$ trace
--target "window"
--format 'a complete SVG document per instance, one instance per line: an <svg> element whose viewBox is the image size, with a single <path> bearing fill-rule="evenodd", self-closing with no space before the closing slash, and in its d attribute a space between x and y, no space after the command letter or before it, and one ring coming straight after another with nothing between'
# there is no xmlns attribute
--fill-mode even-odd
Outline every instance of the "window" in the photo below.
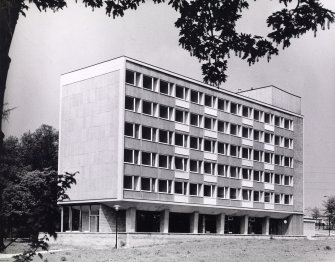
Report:
<svg viewBox="0 0 335 262"><path fill-rule="evenodd" d="M225 143L218 142L218 153L220 154L224 154L225 156L227 152L227 148L229 146Z"/></svg>
<svg viewBox="0 0 335 262"><path fill-rule="evenodd" d="M187 146L188 135L181 134L177 133L175 133L175 145L184 147L188 147Z"/></svg>
<svg viewBox="0 0 335 262"><path fill-rule="evenodd" d="M136 185L139 178L138 176L129 176L125 175L124 178L124 189L132 190L136 190Z"/></svg>
<svg viewBox="0 0 335 262"><path fill-rule="evenodd" d="M156 139L156 130L155 128L145 127L147 126L142 126L142 139L151 141L155 141Z"/></svg>
<svg viewBox="0 0 335 262"><path fill-rule="evenodd" d="M230 169L230 177L233 178L239 178L239 169L240 168L231 166Z"/></svg>
<svg viewBox="0 0 335 262"><path fill-rule="evenodd" d="M126 83L128 84L135 85L135 72L128 70L126 70Z"/></svg>
<svg viewBox="0 0 335 262"><path fill-rule="evenodd" d="M192 137L191 135L190 140L190 148L193 149L197 150L201 150L201 138L196 137Z"/></svg>
<svg viewBox="0 0 335 262"><path fill-rule="evenodd" d="M257 110L254 110L254 120L261 121L261 111Z"/></svg>
<svg viewBox="0 0 335 262"><path fill-rule="evenodd" d="M264 136L264 142L270 144L272 144L273 136L273 134L267 133L265 131Z"/></svg>
<svg viewBox="0 0 335 262"><path fill-rule="evenodd" d="M251 138L252 130L251 128L243 127L242 128L242 137L245 138L249 139Z"/></svg>
<svg viewBox="0 0 335 262"><path fill-rule="evenodd" d="M163 130L159 130L159 138L158 136L159 142L168 144L170 142L169 139L169 131Z"/></svg>
<svg viewBox="0 0 335 262"><path fill-rule="evenodd" d="M208 162L204 162L204 173L206 174L215 175L215 163Z"/></svg>
<svg viewBox="0 0 335 262"><path fill-rule="evenodd" d="M211 140L204 139L204 151L214 153L215 151L215 141Z"/></svg>
<svg viewBox="0 0 335 262"><path fill-rule="evenodd" d="M168 95L170 94L169 89L169 83L165 81L160 80L159 91L160 93Z"/></svg>
<svg viewBox="0 0 335 262"><path fill-rule="evenodd" d="M228 133L228 124L229 126L228 122L220 121L219 119L218 124L218 128L217 128L219 132Z"/></svg>
<svg viewBox="0 0 335 262"><path fill-rule="evenodd" d="M125 109L133 111L135 111L135 98L127 96L125 98Z"/></svg>
<svg viewBox="0 0 335 262"><path fill-rule="evenodd" d="M240 155L240 148L239 146L231 145L230 146L230 156L235 157L239 157Z"/></svg>
<svg viewBox="0 0 335 262"><path fill-rule="evenodd" d="M255 170L254 171L254 175L253 173L254 181L261 182L262 181L261 176L261 171Z"/></svg>
<svg viewBox="0 0 335 262"><path fill-rule="evenodd" d="M153 178L148 178L142 177L141 180L141 190L144 191L154 192L155 190L155 179Z"/></svg>
<svg viewBox="0 0 335 262"><path fill-rule="evenodd" d="M275 184L281 184L281 175L277 174L275 174Z"/></svg>
<svg viewBox="0 0 335 262"><path fill-rule="evenodd" d="M204 185L204 196L207 197L214 197L215 187L214 185Z"/></svg>
<svg viewBox="0 0 335 262"><path fill-rule="evenodd" d="M226 105L227 101L222 99L218 99L218 109L224 111L226 111Z"/></svg>
<svg viewBox="0 0 335 262"><path fill-rule="evenodd" d="M276 135L275 135L274 139L274 143L276 146L280 146L281 142L280 144L281 137Z"/></svg>
<svg viewBox="0 0 335 262"><path fill-rule="evenodd" d="M290 139L288 138L284 138L284 147L289 148L290 146Z"/></svg>
<svg viewBox="0 0 335 262"><path fill-rule="evenodd" d="M187 160L186 158L176 157L175 156L174 162L176 171L177 170L186 171L187 167Z"/></svg>
<svg viewBox="0 0 335 262"><path fill-rule="evenodd" d="M187 89L183 87L176 85L175 94L176 97L182 99L184 99L185 101L186 97L186 93Z"/></svg>
<svg viewBox="0 0 335 262"><path fill-rule="evenodd" d="M257 130L254 130L254 140L257 141L261 142L262 140L262 132Z"/></svg>
<svg viewBox="0 0 335 262"><path fill-rule="evenodd" d="M272 123L271 118L272 118L271 114L267 113L264 113L264 122L268 124L271 124Z"/></svg>
<svg viewBox="0 0 335 262"><path fill-rule="evenodd" d="M242 116L249 118L250 118L252 110L251 108L246 106L242 106Z"/></svg>
<svg viewBox="0 0 335 262"><path fill-rule="evenodd" d="M147 101L143 101L142 106L142 112L143 114L152 115L154 114L154 108L153 103Z"/></svg>
<svg viewBox="0 0 335 262"><path fill-rule="evenodd" d="M201 93L197 92L198 91L191 90L191 99L190 97L191 102L195 103L200 104Z"/></svg>
<svg viewBox="0 0 335 262"><path fill-rule="evenodd" d="M280 194L275 194L274 197L274 201L276 204L280 204L281 203Z"/></svg>
<svg viewBox="0 0 335 262"><path fill-rule="evenodd" d="M233 135L234 135L238 136L239 134L240 126L234 124L230 124L230 134Z"/></svg>
<svg viewBox="0 0 335 262"><path fill-rule="evenodd" d="M289 129L290 129L290 120L286 119L284 119L284 128Z"/></svg>
<svg viewBox="0 0 335 262"><path fill-rule="evenodd" d="M251 171L250 169L242 168L242 179L249 180L251 179Z"/></svg>
<svg viewBox="0 0 335 262"><path fill-rule="evenodd" d="M200 169L200 164L201 162L197 160L190 160L190 172L192 172L199 173Z"/></svg>
<svg viewBox="0 0 335 262"><path fill-rule="evenodd" d="M256 161L261 162L262 160L262 152L258 150L254 150L254 161Z"/></svg>
<svg viewBox="0 0 335 262"><path fill-rule="evenodd" d="M237 199L237 189L235 188L230 188L230 199Z"/></svg>
<svg viewBox="0 0 335 262"><path fill-rule="evenodd" d="M218 164L217 169L217 175L220 176L227 176L227 174L228 166L220 164Z"/></svg>
<svg viewBox="0 0 335 262"><path fill-rule="evenodd" d="M205 106L211 107L214 107L214 100L215 98L213 96L205 94L205 104L204 102Z"/></svg>
<svg viewBox="0 0 335 262"><path fill-rule="evenodd" d="M190 183L189 186L189 195L192 196L199 196L200 194L200 189L201 185L192 183Z"/></svg>
<svg viewBox="0 0 335 262"><path fill-rule="evenodd" d="M162 168L169 168L169 156L165 155L159 155L158 164L159 167Z"/></svg>
<svg viewBox="0 0 335 262"><path fill-rule="evenodd" d="M156 154L154 153L150 153L142 151L142 165L153 166L155 166Z"/></svg>
<svg viewBox="0 0 335 262"><path fill-rule="evenodd" d="M280 127L281 127L281 118L279 116L275 116L274 118L275 126Z"/></svg>
<svg viewBox="0 0 335 262"><path fill-rule="evenodd" d="M261 195L259 191L254 191L253 194L253 201L258 202L259 202L261 198L260 195Z"/></svg>
<svg viewBox="0 0 335 262"><path fill-rule="evenodd" d="M176 109L175 112L175 121L178 122L182 123L186 123L186 114L188 114L184 111Z"/></svg>
<svg viewBox="0 0 335 262"><path fill-rule="evenodd" d="M251 160L252 153L252 149L250 148L242 148L242 158L245 159Z"/></svg>
<svg viewBox="0 0 335 262"><path fill-rule="evenodd" d="M289 195L284 195L284 204L289 205L291 201L290 200L291 196Z"/></svg>
<svg viewBox="0 0 335 262"><path fill-rule="evenodd" d="M279 155L275 155L275 163L274 161L275 165L281 165L281 156Z"/></svg>
<svg viewBox="0 0 335 262"><path fill-rule="evenodd" d="M252 191L247 189L242 189L242 200L249 201L251 201L251 195Z"/></svg>
<svg viewBox="0 0 335 262"><path fill-rule="evenodd" d="M200 115L196 114L192 114L191 112L190 117L190 123L192 126L196 126L199 127L200 125Z"/></svg>
<svg viewBox="0 0 335 262"><path fill-rule="evenodd" d="M124 151L124 162L127 163L138 164L138 158L139 152L138 150L126 149Z"/></svg>
<svg viewBox="0 0 335 262"><path fill-rule="evenodd" d="M290 157L284 157L284 166L287 167L292 167L292 158Z"/></svg>
<svg viewBox="0 0 335 262"><path fill-rule="evenodd" d="M126 122L125 125L125 136L136 138L139 138L139 127L141 127L137 124L130 123Z"/></svg>
<svg viewBox="0 0 335 262"><path fill-rule="evenodd" d="M265 152L264 155L264 162L266 163L273 164L273 153Z"/></svg>
<svg viewBox="0 0 335 262"><path fill-rule="evenodd" d="M227 198L227 196L228 188L226 187L217 187L217 197L220 198Z"/></svg>
<svg viewBox="0 0 335 262"><path fill-rule="evenodd" d="M204 128L212 130L214 130L215 124L215 119L206 117L204 117Z"/></svg>
<svg viewBox="0 0 335 262"><path fill-rule="evenodd" d="M266 172L264 172L264 182L268 183L272 183L272 173Z"/></svg>
<svg viewBox="0 0 335 262"><path fill-rule="evenodd" d="M159 117L162 118L169 120L170 118L170 111L172 111L169 107L161 105L159 105Z"/></svg>
<svg viewBox="0 0 335 262"><path fill-rule="evenodd" d="M143 76L143 87L144 89L153 90L153 82L154 82L152 77L144 75Z"/></svg>
<svg viewBox="0 0 335 262"><path fill-rule="evenodd" d="M230 112L233 114L238 114L238 111L239 105L235 103L231 102L230 105Z"/></svg>
<svg viewBox="0 0 335 262"><path fill-rule="evenodd" d="M269 203L271 202L271 193L269 192L265 192L264 195L264 202Z"/></svg>
<svg viewBox="0 0 335 262"><path fill-rule="evenodd" d="M181 194L186 195L187 193L187 182L183 182L175 181L175 187L174 187L176 195L177 194Z"/></svg>
<svg viewBox="0 0 335 262"><path fill-rule="evenodd" d="M170 180L158 180L158 192L161 193L171 193L172 185L172 181Z"/></svg>
<svg viewBox="0 0 335 262"><path fill-rule="evenodd" d="M284 176L284 185L289 186L290 184L290 176Z"/></svg>

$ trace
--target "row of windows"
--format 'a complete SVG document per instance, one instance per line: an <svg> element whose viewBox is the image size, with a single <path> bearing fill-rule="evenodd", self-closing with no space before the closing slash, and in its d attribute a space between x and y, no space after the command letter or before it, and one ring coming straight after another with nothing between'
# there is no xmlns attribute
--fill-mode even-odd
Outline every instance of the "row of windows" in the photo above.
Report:
<svg viewBox="0 0 335 262"><path fill-rule="evenodd" d="M155 78L133 71L127 70L126 73L126 83L149 90L181 99L216 109L222 110L226 112L252 119L286 129L293 130L293 121L273 114L254 109L250 107L236 103L197 91Z"/></svg>
<svg viewBox="0 0 335 262"><path fill-rule="evenodd" d="M227 177L239 179L251 180L255 181L282 185L293 186L293 177L287 175L275 174L271 172L265 172L251 169L219 164L213 162L190 159L177 156L172 156L147 152L135 150L125 149L124 162L132 164L140 164L147 166L156 167L181 171Z"/></svg>
<svg viewBox="0 0 335 262"><path fill-rule="evenodd" d="M293 139L287 138L282 136L274 135L273 133L256 130L252 128L235 124L209 117L196 114L155 103L128 96L125 97L125 109L130 110L134 112L141 113L160 118L173 121L184 124L224 133L269 144L292 149L293 147ZM142 107L140 105L142 101Z"/></svg>
<svg viewBox="0 0 335 262"><path fill-rule="evenodd" d="M154 142L166 143L166 144L178 146L211 153L224 155L248 160L252 161L263 162L269 164L273 164L281 166L293 168L293 158L291 157L281 155L270 152L252 149L252 148L240 146L216 141L210 139L197 137L175 132L168 131L147 127L142 126L142 139ZM132 135L127 130L126 135ZM135 156L131 157L134 161ZM135 153L129 154L129 157ZM136 131L133 132L136 134Z"/></svg>
<svg viewBox="0 0 335 262"><path fill-rule="evenodd" d="M134 176L124 176L124 189L131 190L162 193L173 194L177 194L191 196L208 197L226 199L260 202L293 205L293 195L285 194L267 191L257 191L243 188L223 187L210 184L205 184L193 183L182 181L176 181L144 177Z"/></svg>

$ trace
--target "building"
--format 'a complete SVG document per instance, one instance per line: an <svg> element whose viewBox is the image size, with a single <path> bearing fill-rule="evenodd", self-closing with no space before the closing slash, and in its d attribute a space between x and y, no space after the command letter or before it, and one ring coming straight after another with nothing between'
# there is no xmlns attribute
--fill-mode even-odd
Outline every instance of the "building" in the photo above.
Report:
<svg viewBox="0 0 335 262"><path fill-rule="evenodd" d="M59 167L60 172L78 172L76 185L68 193L71 199L60 203L62 207L62 232L114 232L116 215L115 205L119 205L118 218L119 231L132 232L257 234L303 235L303 119L300 108L300 98L273 86L266 87L235 93L214 87L157 67L126 57L121 57L65 74L61 78L61 101Z"/></svg>

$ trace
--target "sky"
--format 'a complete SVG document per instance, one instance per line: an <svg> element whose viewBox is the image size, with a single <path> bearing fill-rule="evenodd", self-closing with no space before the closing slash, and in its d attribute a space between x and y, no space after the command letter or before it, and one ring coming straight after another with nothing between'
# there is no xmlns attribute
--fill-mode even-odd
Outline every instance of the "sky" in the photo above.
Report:
<svg viewBox="0 0 335 262"><path fill-rule="evenodd" d="M75 4L69 1L68 8L56 13L50 11L41 13L34 7L30 8L25 17L20 16L15 32L10 52L12 60L8 76L5 100L10 108L17 107L11 113L8 121L4 122L5 136L13 135L18 136L29 130L33 131L42 124L48 124L58 129L59 117L60 74L125 55L142 61L202 81L201 64L178 45L178 30L173 26L179 14L166 4L156 5L149 1L141 5L137 11L126 11L125 16L114 20L106 15L103 9L93 11L80 4ZM317 37L311 32L304 36L293 40L290 48L279 51L279 56L273 57L269 64L265 59L250 67L246 62L233 57L228 64L228 81L221 87L233 91L242 90L271 84L302 97L302 112L304 116L304 173L305 209L316 206L322 207L323 196L335 195L335 66L335 24L328 30L318 32ZM268 32L265 21L267 16L282 7L277 1L250 1L250 7L238 25L239 31L263 35ZM335 0L322 0L325 6L335 11Z"/></svg>

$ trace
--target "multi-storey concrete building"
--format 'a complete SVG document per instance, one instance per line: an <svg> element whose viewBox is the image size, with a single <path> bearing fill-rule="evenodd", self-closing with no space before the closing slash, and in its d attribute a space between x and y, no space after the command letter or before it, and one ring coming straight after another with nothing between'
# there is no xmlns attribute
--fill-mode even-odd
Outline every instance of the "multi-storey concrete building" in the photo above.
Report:
<svg viewBox="0 0 335 262"><path fill-rule="evenodd" d="M298 235L303 233L303 119L300 109L300 98L273 86L266 87L235 93L208 85L163 69L125 57L115 59L61 75L61 101L59 172L78 172L76 185L69 191L70 200L62 202L62 231L111 232L115 231L115 204L120 206L118 213L120 230L128 232L165 232L239 234L273 234Z"/></svg>

